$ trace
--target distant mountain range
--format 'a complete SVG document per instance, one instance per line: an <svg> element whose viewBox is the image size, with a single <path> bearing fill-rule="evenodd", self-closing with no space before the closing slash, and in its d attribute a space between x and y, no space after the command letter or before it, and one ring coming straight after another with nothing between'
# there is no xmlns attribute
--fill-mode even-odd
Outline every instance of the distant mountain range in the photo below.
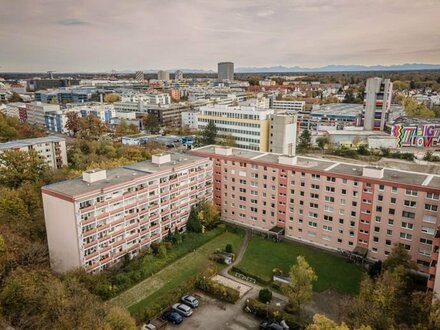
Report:
<svg viewBox="0 0 440 330"><path fill-rule="evenodd" d="M280 72L284 73L289 72L335 72L358 71L396 71L419 70L440 70L440 64L422 64L414 63L412 64L404 64L384 66L382 65L369 66L359 65L329 65L321 67L313 68L308 68L296 66L292 67L279 66L269 67L248 67L236 68L234 72L241 73L259 73Z"/></svg>
<svg viewBox="0 0 440 330"><path fill-rule="evenodd" d="M325 72L354 72L359 71L363 72L368 71L397 71L420 70L440 70L440 64L431 64L414 63L410 64L406 64L390 65L386 66L382 65L367 66L363 65L329 65L321 67L311 68L297 66L289 67L283 66L261 67L239 67L234 69L236 73L290 73ZM216 71L199 69L179 69L184 73L200 73L198 74L216 73ZM149 70L144 70L145 73L157 73L158 70L147 69ZM118 73L134 73L134 70L127 70L125 71L115 71ZM174 73L177 69L171 69L166 71Z"/></svg>

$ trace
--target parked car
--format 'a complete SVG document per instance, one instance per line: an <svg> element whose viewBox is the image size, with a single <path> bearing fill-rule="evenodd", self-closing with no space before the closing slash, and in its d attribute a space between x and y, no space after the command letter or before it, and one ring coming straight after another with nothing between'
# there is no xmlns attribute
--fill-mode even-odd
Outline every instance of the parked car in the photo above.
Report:
<svg viewBox="0 0 440 330"><path fill-rule="evenodd" d="M180 324L183 320L183 318L177 311L173 310L169 310L163 313L163 318L168 321L174 324Z"/></svg>
<svg viewBox="0 0 440 330"><path fill-rule="evenodd" d="M172 309L177 312L181 315L187 317L191 316L193 311L192 310L190 307L184 304L180 303L177 303L172 306Z"/></svg>
<svg viewBox="0 0 440 330"><path fill-rule="evenodd" d="M282 326L276 323L266 322L264 322L260 324L260 329L263 330L284 330Z"/></svg>
<svg viewBox="0 0 440 330"><path fill-rule="evenodd" d="M197 308L199 305L199 301L194 296L188 295L186 295L181 298L181 302L186 305L192 308Z"/></svg>

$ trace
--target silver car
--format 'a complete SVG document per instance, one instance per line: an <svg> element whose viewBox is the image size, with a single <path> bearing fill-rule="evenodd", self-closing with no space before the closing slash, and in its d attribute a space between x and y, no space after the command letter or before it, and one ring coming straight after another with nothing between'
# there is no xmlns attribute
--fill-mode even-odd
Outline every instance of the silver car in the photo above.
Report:
<svg viewBox="0 0 440 330"><path fill-rule="evenodd" d="M192 308L197 308L199 306L199 302L198 299L193 296L189 295L186 295L181 298L181 302L188 306Z"/></svg>
<svg viewBox="0 0 440 330"><path fill-rule="evenodd" d="M172 309L181 315L187 317L191 316L193 312L191 308L188 306L184 304L180 303L177 303L172 306Z"/></svg>

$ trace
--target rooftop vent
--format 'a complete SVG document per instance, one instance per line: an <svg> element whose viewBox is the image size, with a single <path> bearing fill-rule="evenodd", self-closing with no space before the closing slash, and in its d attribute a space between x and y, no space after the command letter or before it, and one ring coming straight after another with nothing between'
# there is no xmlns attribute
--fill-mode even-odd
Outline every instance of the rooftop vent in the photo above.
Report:
<svg viewBox="0 0 440 330"><path fill-rule="evenodd" d="M92 170L84 171L82 177L83 181L87 182L88 183L93 183L98 181L107 179L107 175L106 170L99 169L96 169Z"/></svg>
<svg viewBox="0 0 440 330"><path fill-rule="evenodd" d="M296 156L280 155L278 158L278 162L279 164L288 165L296 165L297 163L297 158Z"/></svg>
<svg viewBox="0 0 440 330"><path fill-rule="evenodd" d="M362 175L366 177L377 178L379 179L383 178L384 173L384 169L379 167L375 167L367 166L362 168Z"/></svg>
<svg viewBox="0 0 440 330"><path fill-rule="evenodd" d="M161 165L167 163L171 161L171 155L169 154L157 154L152 156L152 163L157 165Z"/></svg>
<svg viewBox="0 0 440 330"><path fill-rule="evenodd" d="M232 155L232 148L230 147L215 147L214 151L215 153L216 154L223 155L227 156Z"/></svg>

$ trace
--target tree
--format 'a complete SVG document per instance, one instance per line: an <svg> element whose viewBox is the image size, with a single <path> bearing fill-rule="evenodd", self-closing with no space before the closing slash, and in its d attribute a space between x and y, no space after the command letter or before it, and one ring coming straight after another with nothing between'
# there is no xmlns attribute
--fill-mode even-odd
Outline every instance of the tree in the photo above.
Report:
<svg viewBox="0 0 440 330"><path fill-rule="evenodd" d="M79 131L80 131L81 127L81 118L77 112L76 112L71 111L66 114L67 119L65 127L69 132L72 136L76 136Z"/></svg>
<svg viewBox="0 0 440 330"><path fill-rule="evenodd" d="M18 93L15 92L14 91L8 101L11 102L23 102L23 100Z"/></svg>
<svg viewBox="0 0 440 330"><path fill-rule="evenodd" d="M301 134L299 138L298 148L299 150L304 151L310 148L311 146L311 134L309 130L308 129L304 129Z"/></svg>
<svg viewBox="0 0 440 330"><path fill-rule="evenodd" d="M263 303L267 303L271 301L272 297L272 291L267 288L264 288L259 291L259 293L258 300Z"/></svg>
<svg viewBox="0 0 440 330"><path fill-rule="evenodd" d="M151 134L158 134L160 130L160 124L158 119L155 115L151 114L149 114L143 117L143 124L146 131L147 131Z"/></svg>
<svg viewBox="0 0 440 330"><path fill-rule="evenodd" d="M220 139L219 144L223 146L234 147L238 146L237 145L235 139L232 135L228 134L229 135L226 135Z"/></svg>
<svg viewBox="0 0 440 330"><path fill-rule="evenodd" d="M313 323L307 326L306 330L350 330L348 326L347 325L343 323L340 325L336 324L333 320L329 319L323 315L319 314L315 314L313 317ZM371 327L367 326L361 326L358 328L355 329L357 330L372 330Z"/></svg>
<svg viewBox="0 0 440 330"><path fill-rule="evenodd" d="M403 104L405 112L408 117L417 118L433 118L435 117L435 113L424 105L419 103L414 99L410 97L408 97L403 100Z"/></svg>
<svg viewBox="0 0 440 330"><path fill-rule="evenodd" d="M42 181L49 170L49 168L46 162L40 158L37 152L33 150L28 152L13 150L6 150L0 154L0 185L15 188L19 187L22 183L27 182L37 183Z"/></svg>
<svg viewBox="0 0 440 330"><path fill-rule="evenodd" d="M92 115L87 115L86 117L82 118L80 127L80 131L79 133L82 138L87 140L88 139L97 139L103 135L107 130L107 128L105 124L98 118Z"/></svg>
<svg viewBox="0 0 440 330"><path fill-rule="evenodd" d="M122 118L117 126L115 130L115 135L119 137L124 135L128 135L140 133L137 127L133 124L131 124L129 125L126 120L127 119Z"/></svg>
<svg viewBox="0 0 440 330"><path fill-rule="evenodd" d="M202 231L202 224L201 224L196 212L196 208L193 206L190 211L189 217L186 225L186 229L190 232L201 233Z"/></svg>
<svg viewBox="0 0 440 330"><path fill-rule="evenodd" d="M49 103L50 104L55 105L59 104L59 102L57 98L58 97L52 97Z"/></svg>
<svg viewBox="0 0 440 330"><path fill-rule="evenodd" d="M220 219L219 211L212 201L201 201L197 207L197 216L201 224L207 228L207 229L211 229L217 226L218 223Z"/></svg>
<svg viewBox="0 0 440 330"><path fill-rule="evenodd" d="M180 232L177 227L176 225L174 232L174 240L175 244L179 245L180 243L181 245L183 238L182 240L182 236Z"/></svg>
<svg viewBox="0 0 440 330"><path fill-rule="evenodd" d="M225 252L229 253L233 253L233 249L232 244L228 243L225 248Z"/></svg>
<svg viewBox="0 0 440 330"><path fill-rule="evenodd" d="M322 151L326 148L324 147L329 144L329 140L328 137L324 136L320 137L319 136L316 140L316 142L319 147Z"/></svg>
<svg viewBox="0 0 440 330"><path fill-rule="evenodd" d="M208 124L204 128L201 133L200 140L201 144L204 145L208 145L215 144L217 135L217 128L214 122L215 121L210 120Z"/></svg>
<svg viewBox="0 0 440 330"><path fill-rule="evenodd" d="M400 266L404 268L406 271L415 270L418 268L414 261L411 260L411 257L408 252L402 244L397 244L392 248L391 252L384 262L382 266L383 270L388 270L393 271Z"/></svg>
<svg viewBox="0 0 440 330"><path fill-rule="evenodd" d="M307 262L303 256L297 256L297 263L290 268L289 275L289 283L281 286L282 291L287 297L289 301L290 306L300 315L302 306L307 303L311 301L313 293L313 283L318 279L314 271Z"/></svg>
<svg viewBox="0 0 440 330"><path fill-rule="evenodd" d="M107 103L112 103L117 102L121 100L121 97L119 95L115 94L108 94L104 96L104 102Z"/></svg>
<svg viewBox="0 0 440 330"><path fill-rule="evenodd" d="M165 245L164 244L160 244L158 248L157 255L160 258L165 258L167 254L167 250Z"/></svg>

